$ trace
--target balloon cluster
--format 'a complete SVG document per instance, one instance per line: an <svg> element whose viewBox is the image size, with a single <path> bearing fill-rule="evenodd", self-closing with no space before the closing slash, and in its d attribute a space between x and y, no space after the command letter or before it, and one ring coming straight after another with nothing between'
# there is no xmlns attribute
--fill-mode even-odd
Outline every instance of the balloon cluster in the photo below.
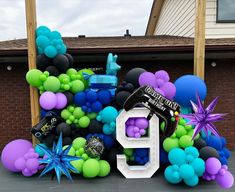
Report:
<svg viewBox="0 0 235 192"><path fill-rule="evenodd" d="M36 41L37 49L39 54L43 54L44 53L47 57L52 58L53 58L58 54L65 54L67 50L67 48L62 39L61 34L57 31L51 31L48 27L44 26L41 26L36 29Z"/></svg>
<svg viewBox="0 0 235 192"><path fill-rule="evenodd" d="M171 149L179 147L184 148L188 147L193 146L194 141L192 139L193 131L193 127L190 125L186 125L186 120L182 118L181 117L178 123L176 131L172 134L172 136L165 138L163 142L163 147L166 152L169 152ZM162 128L164 128L164 123L163 123L161 127ZM197 138L199 137L198 135Z"/></svg>
<svg viewBox="0 0 235 192"><path fill-rule="evenodd" d="M109 91L107 90L101 90L97 92L92 90L86 89L85 91L81 92L75 94L74 99L74 104L81 107L83 111L88 113L95 112L97 113L103 109L103 105L107 105L111 103L111 95Z"/></svg>
<svg viewBox="0 0 235 192"><path fill-rule="evenodd" d="M56 94L52 92L48 91L45 92L40 96L39 101L41 107L46 110L51 110L55 108L56 109L63 109L67 104L67 97L62 93L56 93Z"/></svg>
<svg viewBox="0 0 235 192"><path fill-rule="evenodd" d="M150 72L145 72L140 75L138 80L140 86L147 85L151 86L158 92L164 96L169 99L173 99L176 93L176 88L174 84L170 82L169 83L170 78L167 72L163 70L159 70L161 71L158 71L154 74Z"/></svg>
<svg viewBox="0 0 235 192"><path fill-rule="evenodd" d="M149 123L147 119L143 117L144 118L131 118L127 120L125 124L126 124L126 133L128 137L140 138L142 136L146 134L146 130L149 126Z"/></svg>
<svg viewBox="0 0 235 192"><path fill-rule="evenodd" d="M201 177L205 171L205 163L200 157L199 159L199 154L198 150L194 147L188 147L183 150L179 148L175 148L170 151L168 155L169 160L172 165L168 166L165 170L164 175L167 181L173 184L177 184L183 180L185 184L192 187L197 185L199 181L198 177Z"/></svg>
<svg viewBox="0 0 235 192"><path fill-rule="evenodd" d="M142 165L146 164L149 160L149 149L145 148L139 148L133 149L129 148L125 148L124 150L123 148L123 153L125 154L127 161L131 164L135 164Z"/></svg>
<svg viewBox="0 0 235 192"><path fill-rule="evenodd" d="M218 185L223 188L228 189L232 187L234 183L234 178L232 174L228 171L228 169L227 165L222 165L218 159L213 157L208 159L207 158L205 165L206 163L206 168L204 173L203 175L203 179L210 181L215 180Z"/></svg>

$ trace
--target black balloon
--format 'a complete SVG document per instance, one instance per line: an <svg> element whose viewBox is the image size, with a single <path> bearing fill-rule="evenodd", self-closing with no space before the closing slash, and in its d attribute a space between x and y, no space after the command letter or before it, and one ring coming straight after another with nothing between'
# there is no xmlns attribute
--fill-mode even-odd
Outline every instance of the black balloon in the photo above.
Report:
<svg viewBox="0 0 235 192"><path fill-rule="evenodd" d="M110 149L112 150L106 151L105 152L102 158L103 158L108 161L111 165L116 165L116 155L118 154L118 150L119 149L115 148Z"/></svg>
<svg viewBox="0 0 235 192"><path fill-rule="evenodd" d="M63 146L67 145L71 145L72 143L72 138L68 137L64 137L62 141L63 142Z"/></svg>
<svg viewBox="0 0 235 192"><path fill-rule="evenodd" d="M53 143L55 139L55 135L53 134L47 134L49 135L45 136L42 143L46 143L44 144L48 147L52 147Z"/></svg>
<svg viewBox="0 0 235 192"><path fill-rule="evenodd" d="M130 83L134 85L135 87L139 87L139 83L138 81L139 77L142 73L146 71L145 69L141 68L133 68L135 69L130 69L132 70L128 71L125 77L125 81L128 83Z"/></svg>
<svg viewBox="0 0 235 192"><path fill-rule="evenodd" d="M46 68L47 67L51 65L52 65L52 60L45 55L43 54L39 55L38 55L36 59L37 70L38 69L44 71Z"/></svg>
<svg viewBox="0 0 235 192"><path fill-rule="evenodd" d="M117 93L115 97L116 104L118 104L122 109L123 107L123 106L128 97L132 94L131 93L127 91L121 91Z"/></svg>
<svg viewBox="0 0 235 192"><path fill-rule="evenodd" d="M102 133L103 124L95 119L93 119L92 121L91 119L88 129L89 133Z"/></svg>
<svg viewBox="0 0 235 192"><path fill-rule="evenodd" d="M60 72L65 73L69 66L69 62L68 58L64 55L63 54L59 54L53 59L53 63L55 67L56 65L57 69L59 69Z"/></svg>
<svg viewBox="0 0 235 192"><path fill-rule="evenodd" d="M207 159L211 157L215 157L215 158L219 159L219 155L216 149L213 148L209 146L204 146L206 147L201 148L199 152L200 156L200 158L201 158L206 161Z"/></svg>
<svg viewBox="0 0 235 192"><path fill-rule="evenodd" d="M84 148L86 153L91 157L94 158L99 157L103 154L104 150L104 145L102 140L98 137L92 136L92 137L88 139L86 143Z"/></svg>
<svg viewBox="0 0 235 192"><path fill-rule="evenodd" d="M71 129L69 125L63 122L59 124L58 124L56 128L56 131L57 135L60 135L61 131L64 138L65 137L66 137L70 135L71 133Z"/></svg>
<svg viewBox="0 0 235 192"><path fill-rule="evenodd" d="M70 92L64 92L63 94L66 96L67 100L67 105L69 105L73 104L73 99L74 95Z"/></svg>
<svg viewBox="0 0 235 192"><path fill-rule="evenodd" d="M194 147L195 147L199 150L204 147L208 145L206 143L202 138L197 138L199 139L195 139L194 142Z"/></svg>
<svg viewBox="0 0 235 192"><path fill-rule="evenodd" d="M69 62L69 67L70 69L73 65L74 60L72 56L70 54L66 53L65 52L65 56L68 58Z"/></svg>
<svg viewBox="0 0 235 192"><path fill-rule="evenodd" d="M45 71L48 71L51 77L52 76L59 76L60 72L59 71L55 66L51 65L51 66L46 67Z"/></svg>

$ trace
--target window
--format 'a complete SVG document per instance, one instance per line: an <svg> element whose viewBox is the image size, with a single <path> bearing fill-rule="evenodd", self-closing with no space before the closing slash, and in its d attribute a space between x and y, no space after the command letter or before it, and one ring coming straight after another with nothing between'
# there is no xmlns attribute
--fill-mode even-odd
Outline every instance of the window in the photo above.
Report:
<svg viewBox="0 0 235 192"><path fill-rule="evenodd" d="M217 0L217 23L235 23L235 0Z"/></svg>

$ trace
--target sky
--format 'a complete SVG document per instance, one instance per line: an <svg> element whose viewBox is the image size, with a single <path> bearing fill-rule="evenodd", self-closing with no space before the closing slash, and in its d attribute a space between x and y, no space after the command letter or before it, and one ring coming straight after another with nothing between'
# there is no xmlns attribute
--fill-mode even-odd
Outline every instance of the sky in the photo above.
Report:
<svg viewBox="0 0 235 192"><path fill-rule="evenodd" d="M64 36L76 36L80 35L93 36L123 36L128 28L132 36L133 35L144 35L152 6L153 0L36 0L37 4L37 26L44 25L48 26L52 30L58 30ZM0 41L13 39L26 38L26 32L25 9L24 0L0 0Z"/></svg>

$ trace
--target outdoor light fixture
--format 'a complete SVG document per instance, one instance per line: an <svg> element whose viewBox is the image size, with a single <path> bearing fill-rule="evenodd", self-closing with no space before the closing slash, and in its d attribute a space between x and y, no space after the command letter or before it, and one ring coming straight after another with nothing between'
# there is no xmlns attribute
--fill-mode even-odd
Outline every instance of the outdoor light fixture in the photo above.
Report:
<svg viewBox="0 0 235 192"><path fill-rule="evenodd" d="M8 71L11 71L12 70L12 66L10 65L8 65L7 68Z"/></svg>
<svg viewBox="0 0 235 192"><path fill-rule="evenodd" d="M216 62L212 62L211 65L212 67L216 67L217 65L217 63Z"/></svg>

